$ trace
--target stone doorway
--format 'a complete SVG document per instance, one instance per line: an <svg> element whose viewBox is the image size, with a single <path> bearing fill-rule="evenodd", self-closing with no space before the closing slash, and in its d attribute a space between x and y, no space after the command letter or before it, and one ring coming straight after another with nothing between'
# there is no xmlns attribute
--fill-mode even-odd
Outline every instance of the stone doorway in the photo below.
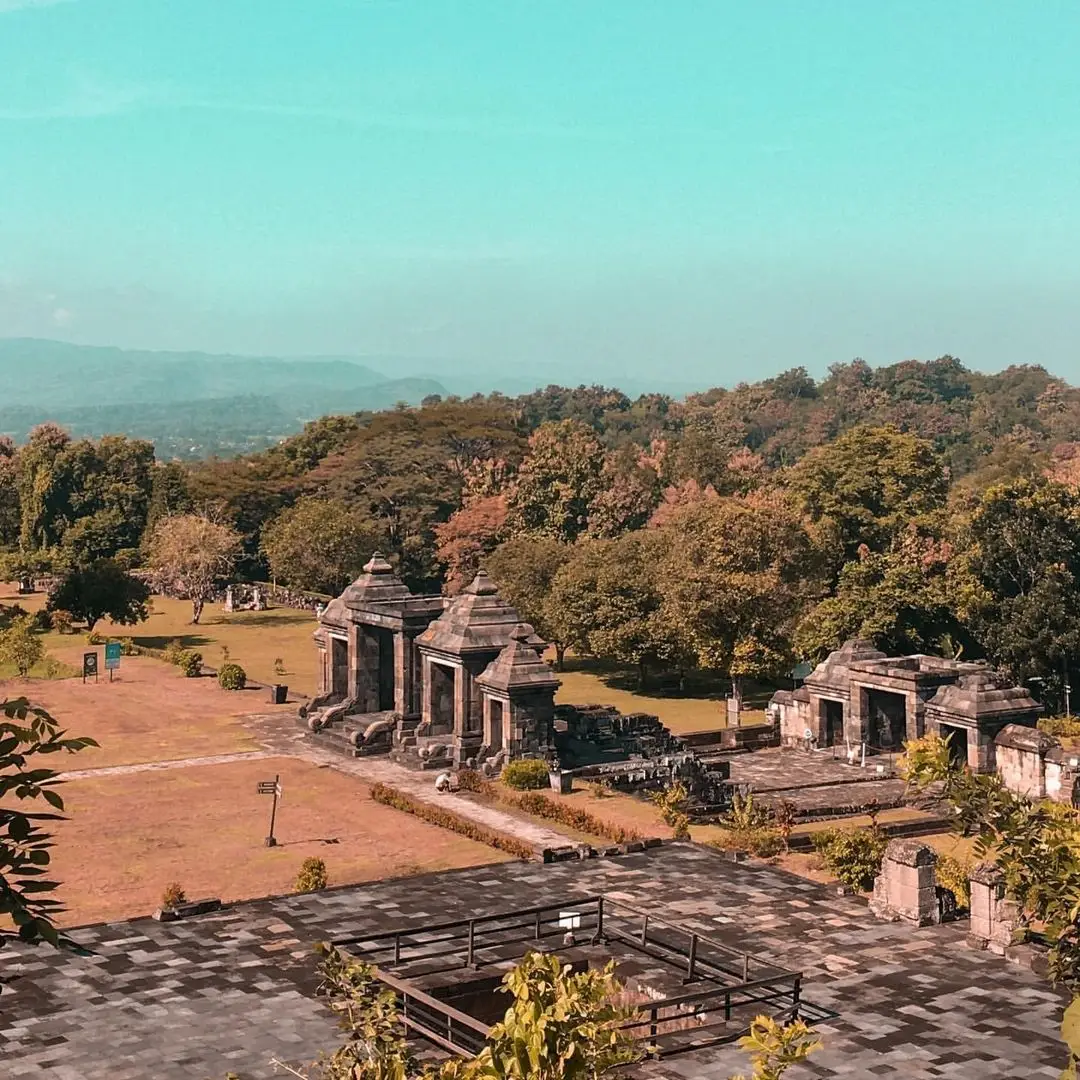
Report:
<svg viewBox="0 0 1080 1080"><path fill-rule="evenodd" d="M360 704L364 711L371 712L393 711L395 704L394 644L392 631L381 627L365 625L358 628L358 645L360 656Z"/></svg>
<svg viewBox="0 0 1080 1080"><path fill-rule="evenodd" d="M488 704L488 729L485 733L485 740L489 753L493 755L501 751L504 746L503 732L504 718L504 703L500 700L491 697Z"/></svg>
<svg viewBox="0 0 1080 1080"><path fill-rule="evenodd" d="M900 751L907 736L907 715L906 698L901 694L879 690L869 690L867 697L868 710L867 725L867 742L871 748L888 751Z"/></svg>
<svg viewBox="0 0 1080 1080"><path fill-rule="evenodd" d="M330 656L331 670L330 693L342 700L348 695L349 660L348 655L348 642L342 638L330 637Z"/></svg>
<svg viewBox="0 0 1080 1080"><path fill-rule="evenodd" d="M455 710L454 706L456 670L452 667L432 661L430 665L430 684L428 688L431 729L431 734L447 734L454 732L455 722Z"/></svg>
<svg viewBox="0 0 1080 1080"><path fill-rule="evenodd" d="M829 747L844 744L844 708L842 702L825 699L821 701L821 707L820 728L822 736L822 745Z"/></svg>
<svg viewBox="0 0 1080 1080"><path fill-rule="evenodd" d="M968 733L966 728L950 725L942 724L940 731L942 737L948 739L950 761L954 766L965 767L968 763Z"/></svg>

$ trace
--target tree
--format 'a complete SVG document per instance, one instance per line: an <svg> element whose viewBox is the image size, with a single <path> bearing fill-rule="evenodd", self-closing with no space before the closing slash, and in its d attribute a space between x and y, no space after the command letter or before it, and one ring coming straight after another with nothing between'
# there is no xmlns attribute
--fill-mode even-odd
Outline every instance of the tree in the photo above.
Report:
<svg viewBox="0 0 1080 1080"><path fill-rule="evenodd" d="M1020 480L988 489L975 503L963 534L964 564L972 583L961 599L961 608L991 660L1022 681L1038 676L1049 689L1059 688L1067 667L1080 646L1080 492L1041 477Z"/></svg>
<svg viewBox="0 0 1080 1080"><path fill-rule="evenodd" d="M32 429L28 442L18 451L17 460L19 499L21 510L20 533L20 548L31 551L55 546L61 538L63 521L69 493L70 479L60 460L71 442L69 434L54 423L46 423Z"/></svg>
<svg viewBox="0 0 1080 1080"><path fill-rule="evenodd" d="M298 588L335 595L358 576L363 566L384 540L376 523L340 499L305 497L275 517L263 530L261 543L274 579Z"/></svg>
<svg viewBox="0 0 1080 1080"><path fill-rule="evenodd" d="M820 1047L821 1043L803 1021L795 1020L783 1025L771 1017L759 1016L751 1024L750 1032L739 1039L739 1045L751 1055L753 1069L750 1080L780 1080L789 1068L806 1060L808 1056ZM742 1076L732 1080L745 1080Z"/></svg>
<svg viewBox="0 0 1080 1080"><path fill-rule="evenodd" d="M9 436L0 436L0 547L7 547L17 544L19 538L20 520L19 494L15 445Z"/></svg>
<svg viewBox="0 0 1080 1080"><path fill-rule="evenodd" d="M529 439L529 451L519 470L516 482L509 495L507 527L511 535L525 535L568 543L573 542L587 528L589 507L603 489L602 473L605 461L603 447L592 430L578 421L564 420L557 423L544 423Z"/></svg>
<svg viewBox="0 0 1080 1080"><path fill-rule="evenodd" d="M663 533L638 531L611 541L580 542L571 549L571 557L554 576L547 603L552 615L563 629L563 635L576 649L638 669L639 683L644 686L650 666L680 660L677 641L662 610L663 598L657 571L665 556L667 536Z"/></svg>
<svg viewBox="0 0 1080 1080"><path fill-rule="evenodd" d="M657 506L660 496L660 486L658 476L648 455L632 445L606 456L601 474L601 487L589 505L587 534L595 539L614 538L644 526Z"/></svg>
<svg viewBox="0 0 1080 1080"><path fill-rule="evenodd" d="M942 461L930 442L892 427L857 426L829 443L813 450L790 472L789 483L813 521L822 523L835 535L837 565L854 559L861 544L876 552L884 551L895 537L913 523L927 523L943 507L949 481Z"/></svg>
<svg viewBox="0 0 1080 1080"><path fill-rule="evenodd" d="M0 664L9 665L15 668L21 678L25 678L33 667L42 660L46 651L39 635L34 632L31 616L24 616L13 620L10 626L0 632Z"/></svg>
<svg viewBox="0 0 1080 1080"><path fill-rule="evenodd" d="M101 618L108 617L112 622L122 625L133 625L147 618L150 591L146 583L133 576L111 559L100 559L86 566L78 567L68 572L50 595L47 606L49 611L60 610L70 612L75 618L85 621L88 631L92 629Z"/></svg>
<svg viewBox="0 0 1080 1080"><path fill-rule="evenodd" d="M469 500L445 522L435 526L437 558L447 566L446 592L453 596L472 580L484 560L498 545L503 537L507 513L505 495L492 494Z"/></svg>
<svg viewBox="0 0 1080 1080"><path fill-rule="evenodd" d="M148 557L151 570L162 591L174 590L192 602L192 624L198 624L205 604L232 570L241 551L242 538L235 529L200 513L165 517L156 526L149 542Z"/></svg>
<svg viewBox="0 0 1080 1080"><path fill-rule="evenodd" d="M970 645L970 634L957 617L953 595L960 569L950 574L950 562L956 562L951 544L921 537L912 529L883 554L861 548L856 559L842 567L835 593L814 607L799 624L795 640L799 655L816 663L851 638L867 639L887 654L938 653Z"/></svg>
<svg viewBox="0 0 1080 1080"><path fill-rule="evenodd" d="M731 497L688 505L661 532L667 535L666 555L658 571L658 587L664 599L661 617L674 636L680 652L692 658L699 667L727 672L738 691L742 678L768 678L779 674L791 659L791 637L801 611L821 594L821 557L806 526L781 495L756 493L743 497Z"/></svg>
<svg viewBox="0 0 1080 1080"><path fill-rule="evenodd" d="M25 698L5 700L0 707L0 916L10 919L16 930L13 934L0 923L0 945L15 938L30 945L45 941L56 946L64 940L53 922L63 909L61 903L45 895L56 888L58 883L46 879L52 842L46 823L61 820L64 803L57 789L64 777L36 761L40 755L62 752L72 753L98 744L90 738L69 738L47 711L32 707ZM16 809L16 801L40 799L49 805L47 812Z"/></svg>
<svg viewBox="0 0 1080 1080"><path fill-rule="evenodd" d="M189 487L187 470L177 462L157 463L152 472L150 496L148 504L144 534L144 539L148 538L159 521L163 518L174 515L190 513L194 509L194 505Z"/></svg>
<svg viewBox="0 0 1080 1080"><path fill-rule="evenodd" d="M558 571L571 556L572 547L553 540L519 537L508 540L497 548L487 559L486 568L504 597L526 621L533 625L539 635L552 644L556 652L556 668L562 670L566 649L571 642L572 628L564 612L558 610L550 600L553 581Z"/></svg>

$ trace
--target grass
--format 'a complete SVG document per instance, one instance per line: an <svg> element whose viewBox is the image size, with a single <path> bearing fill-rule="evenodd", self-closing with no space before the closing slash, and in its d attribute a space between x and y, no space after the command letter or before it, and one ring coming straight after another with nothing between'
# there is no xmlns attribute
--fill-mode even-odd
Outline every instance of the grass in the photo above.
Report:
<svg viewBox="0 0 1080 1080"><path fill-rule="evenodd" d="M311 695L317 688L317 654L311 635L316 627L314 614L283 607L261 612L248 611L225 613L219 605L207 605L199 625L191 625L191 607L190 602L154 596L152 613L145 622L132 626L118 626L104 619L94 627L100 635L121 638L130 637L136 644L161 649L174 639L201 652L205 663L216 669L223 663L222 645L228 648L230 660L240 664L250 678L261 683L286 682L292 690ZM88 647L84 632L64 636L51 630L42 637L48 651L72 665ZM44 606L46 598L42 593L23 597L17 594L17 585L0 586L0 603L17 603L32 613ZM285 674L275 674L275 659L283 660Z"/></svg>
<svg viewBox="0 0 1080 1080"><path fill-rule="evenodd" d="M58 823L52 871L62 884L57 894L68 906L63 925L147 915L157 907L166 885L176 880L192 899L217 896L226 901L291 892L303 859L315 855L325 860L331 885L349 884L388 877L505 861L506 857L485 846L371 801L367 787L353 777L294 758L275 758L126 775L94 777L72 781L62 788L69 820ZM283 790L275 828L278 847L264 846L271 801L256 794L256 783L280 774ZM341 814L342 806L358 807L361 813Z"/></svg>

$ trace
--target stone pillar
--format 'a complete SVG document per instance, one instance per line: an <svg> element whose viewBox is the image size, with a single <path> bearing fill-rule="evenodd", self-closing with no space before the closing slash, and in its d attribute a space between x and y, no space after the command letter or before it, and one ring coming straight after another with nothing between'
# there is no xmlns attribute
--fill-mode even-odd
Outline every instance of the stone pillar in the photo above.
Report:
<svg viewBox="0 0 1080 1080"><path fill-rule="evenodd" d="M266 610L266 605L263 598L261 589L256 585L253 590L253 599L252 606L254 611L262 611Z"/></svg>
<svg viewBox="0 0 1080 1080"><path fill-rule="evenodd" d="M431 660L429 656L423 655L421 659L422 669L422 683L423 689L421 705L421 724L426 729L430 729L433 721L433 705L432 696L434 692L433 688L431 670Z"/></svg>
<svg viewBox="0 0 1080 1080"><path fill-rule="evenodd" d="M885 920L907 922L917 927L940 923L940 912L937 898L935 866L937 857L936 852L930 846L911 839L896 839L889 842L883 861L881 873L875 881L873 895L869 906L872 913Z"/></svg>
<svg viewBox="0 0 1080 1080"><path fill-rule="evenodd" d="M970 880L970 921L969 944L976 948L989 950L1002 956L1012 942L1013 935L1018 923L1018 909L1015 903L1006 899L1004 874L992 863L981 863L973 871Z"/></svg>
<svg viewBox="0 0 1080 1080"><path fill-rule="evenodd" d="M844 732L845 739L851 744L856 745L864 741L865 735L866 718L868 709L867 691L864 687L854 684L850 685L850 696L848 708L845 715Z"/></svg>
<svg viewBox="0 0 1080 1080"><path fill-rule="evenodd" d="M225 590L224 609L225 613L232 613L235 609L234 589L232 585L228 585Z"/></svg>
<svg viewBox="0 0 1080 1080"><path fill-rule="evenodd" d="M403 717L409 714L412 691L411 685L412 667L411 658L412 640L400 631L393 634L394 664L394 710L398 715Z"/></svg>

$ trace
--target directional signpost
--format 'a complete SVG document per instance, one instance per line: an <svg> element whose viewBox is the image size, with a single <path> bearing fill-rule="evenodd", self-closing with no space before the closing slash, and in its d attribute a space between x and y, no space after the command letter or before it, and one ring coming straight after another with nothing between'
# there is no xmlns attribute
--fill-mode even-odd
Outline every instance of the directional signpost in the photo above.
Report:
<svg viewBox="0 0 1080 1080"><path fill-rule="evenodd" d="M109 680L113 681L113 671L119 668L121 655L121 644L118 642L110 642L105 644L105 666L109 673Z"/></svg>
<svg viewBox="0 0 1080 1080"><path fill-rule="evenodd" d="M265 841L267 847L276 846L277 842L274 833L277 806L281 792L280 775L276 775L273 781L262 781L257 783L257 794L273 796L269 833Z"/></svg>

